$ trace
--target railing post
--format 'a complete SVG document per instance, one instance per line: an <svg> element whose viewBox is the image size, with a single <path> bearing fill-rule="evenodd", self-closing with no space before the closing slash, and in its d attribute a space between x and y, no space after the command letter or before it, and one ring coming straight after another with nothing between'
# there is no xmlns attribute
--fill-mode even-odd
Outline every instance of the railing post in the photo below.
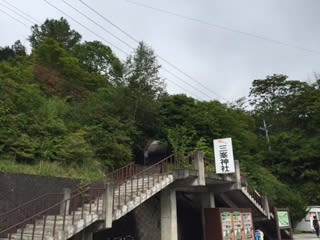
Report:
<svg viewBox="0 0 320 240"><path fill-rule="evenodd" d="M262 200L262 206L264 210L265 210L267 214L267 218L270 219L270 209L268 200L267 196L262 196L261 202Z"/></svg>
<svg viewBox="0 0 320 240"><path fill-rule="evenodd" d="M105 191L103 195L103 214L105 222L105 228L111 228L112 226L113 205L113 197L114 191L113 186L111 183L107 183L105 186ZM120 191L119 189L119 193L120 195Z"/></svg>
<svg viewBox="0 0 320 240"><path fill-rule="evenodd" d="M241 189L241 176L240 167L239 160L235 160L234 163L235 161L235 173L236 183L236 187L237 189Z"/></svg>
<svg viewBox="0 0 320 240"><path fill-rule="evenodd" d="M199 152L196 152L193 159L193 164L196 171L197 169L198 175L198 177L192 185L200 186L204 186L206 185L205 180L205 175L204 160L204 156L203 152L197 151Z"/></svg>
<svg viewBox="0 0 320 240"><path fill-rule="evenodd" d="M62 202L60 206L60 215L64 215L65 211L67 213L69 213L70 203L71 193L71 189L69 188L63 188L63 197Z"/></svg>

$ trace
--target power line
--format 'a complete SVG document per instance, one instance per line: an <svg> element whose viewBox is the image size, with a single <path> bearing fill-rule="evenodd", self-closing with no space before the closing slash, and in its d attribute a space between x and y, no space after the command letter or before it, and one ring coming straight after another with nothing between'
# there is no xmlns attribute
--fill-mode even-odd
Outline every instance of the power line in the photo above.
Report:
<svg viewBox="0 0 320 240"><path fill-rule="evenodd" d="M164 58L157 54L156 55L157 57L172 67L179 72L198 84L202 87L209 92L214 93L212 94L227 102L229 101L216 93L212 90L208 88L208 86L203 85L201 82L193 78L193 77L186 73L175 65ZM116 28L132 40L136 42L137 43L139 43L139 41L131 35L107 18L92 7L88 4L83 1L84 0L79 0L82 4L95 13L110 24ZM201 93L203 94L202 90ZM207 94L204 95L208 96Z"/></svg>
<svg viewBox="0 0 320 240"><path fill-rule="evenodd" d="M126 42L120 38L113 34L104 27L102 26L87 15L80 11L71 4L67 2L64 0L62 0L62 1L74 10L81 14L81 15L85 17L96 25L100 27L103 31L105 31L113 36L118 40L125 44L127 46L133 49L135 48L133 47ZM162 69L186 84L190 86L194 89L202 94L207 96L210 100L211 97L204 92L195 87L173 73L164 67L162 67ZM99 13L89 6L82 1L79 2L81 2L87 7L91 10L95 11L95 13ZM108 22L113 24L113 26L118 26L114 24L102 15L101 16L106 20L108 20ZM132 39L138 43L140 42L130 35ZM117 28L120 29L124 32L121 28ZM156 55L156 56L160 57L157 55Z"/></svg>
<svg viewBox="0 0 320 240"><path fill-rule="evenodd" d="M235 33L262 40L276 44L296 49L316 54L320 54L320 51L303 47L289 43L274 39L266 37L266 36L256 34L239 30L225 26L209 22L196 18L180 14L175 12L160 8L158 8L145 4L130 0L124 0L132 4L142 7L154 10L160 12L175 16L180 18L195 22L212 27L226 31Z"/></svg>
<svg viewBox="0 0 320 240"><path fill-rule="evenodd" d="M169 79L166 79L177 86L185 91L189 92L186 90L186 89L175 83ZM21 22L24 26L29 27L27 25L17 19L14 19L19 21L20 24ZM103 30L107 31L104 27ZM123 53L127 54L129 53L125 52ZM96 25L97 23L93 21ZM122 41L125 43L127 42ZM120 37L119 39L121 40ZM68 17L70 17L69 15ZM131 48L133 48L132 46Z"/></svg>
<svg viewBox="0 0 320 240"><path fill-rule="evenodd" d="M212 97L208 95L204 92L198 89L189 83L185 80L181 78L167 69L165 68L162 69L167 72L173 76L186 84L196 90L210 99Z"/></svg>
<svg viewBox="0 0 320 240"><path fill-rule="evenodd" d="M164 79L170 82L179 88L185 91L185 92L189 92L190 91L185 88L179 85L173 81L168 78L163 77ZM194 97L196 99L205 100L203 98L196 95L190 93L190 95Z"/></svg>
<svg viewBox="0 0 320 240"><path fill-rule="evenodd" d="M179 88L185 91L185 92L189 92L190 91L186 89L180 85L171 80L167 78L166 79L166 80L177 86ZM17 19L9 14L8 14L0 9L0 11L17 21L22 24L26 27L29 28L29 26ZM41 70L47 73L51 76L52 75L52 71L47 70L49 69L44 68ZM202 99L200 98L199 97L192 94L189 94L195 98ZM28 63L32 63L32 61L28 61Z"/></svg>
<svg viewBox="0 0 320 240"><path fill-rule="evenodd" d="M4 14L8 16L14 20L27 27L28 29L29 27L29 26L21 21L10 14L6 12L1 9L0 10L3 14Z"/></svg>
<svg viewBox="0 0 320 240"><path fill-rule="evenodd" d="M134 49L134 47L130 45L126 42L122 40L122 39L118 37L114 34L108 30L100 24L95 21L82 12L66 1L64 0L62 0L64 3L77 12L93 23L98 26L103 30L108 33L119 41L126 45L127 46L132 49Z"/></svg>
<svg viewBox="0 0 320 240"><path fill-rule="evenodd" d="M59 8L52 4L48 1L46 0L42 0L45 2L49 5L57 10L75 22L93 34L106 42L110 45L112 46L118 50L126 55L128 54L123 50L110 42L106 39L100 35L96 33L74 18L69 15Z"/></svg>
<svg viewBox="0 0 320 240"><path fill-rule="evenodd" d="M40 21L36 19L27 13L18 8L9 2L5 0L1 0L4 2L8 5L12 7L18 11L22 14L31 19L35 22L40 23Z"/></svg>
<svg viewBox="0 0 320 240"><path fill-rule="evenodd" d="M163 67L162 68L163 70L169 73L173 76L191 87L195 90L205 95L210 99L211 97L202 91L193 86L181 78L170 71ZM66 15L66 16L70 18L77 23L88 30L84 25L60 9L46 1L47 0L43 0L52 7ZM109 32L107 33L111 34L120 41L124 43L131 48L134 49L134 48L118 37L111 33L103 27L96 22L91 19L86 15L86 17L86 18L90 20L95 24L101 26L103 30ZM97 36L101 38L111 45L119 50L120 49L116 46L110 43L99 35L92 31L89 32L91 32ZM187 90L178 84L169 79L166 79L183 90L188 92L188 90ZM27 27L28 27L26 24L17 19L12 16L9 17L11 17L15 20ZM69 6L75 10L76 10L71 4L65 3ZM129 54L121 49L120 51L127 55ZM6 15L10 15L8 14L4 12ZM85 14L81 13L81 15L85 15ZM79 13L80 13L80 11L76 11ZM31 21L29 20L28 20L25 18L27 21ZM61 1L65 2L64 0ZM198 98L199 100L199 97L195 97Z"/></svg>
<svg viewBox="0 0 320 240"><path fill-rule="evenodd" d="M29 23L34 24L34 22L29 20L29 19L24 16L15 10L7 6L1 2L0 1L0 5L1 5L10 11L14 13L23 19L24 19L29 22Z"/></svg>
<svg viewBox="0 0 320 240"><path fill-rule="evenodd" d="M201 86L208 91L212 93L216 96L227 102L228 102L228 100L221 96L217 94L217 93L201 83L201 82L197 80L188 74L186 73L182 70L167 60L162 57L158 55L157 55L159 58L175 69L179 72L186 76L190 79L194 81L200 85Z"/></svg>
<svg viewBox="0 0 320 240"><path fill-rule="evenodd" d="M113 26L128 37L129 38L137 43L139 43L139 40L138 40L128 33L115 24L110 20L96 10L92 7L83 1L81 0L78 1L80 2L89 9L95 13L107 22Z"/></svg>

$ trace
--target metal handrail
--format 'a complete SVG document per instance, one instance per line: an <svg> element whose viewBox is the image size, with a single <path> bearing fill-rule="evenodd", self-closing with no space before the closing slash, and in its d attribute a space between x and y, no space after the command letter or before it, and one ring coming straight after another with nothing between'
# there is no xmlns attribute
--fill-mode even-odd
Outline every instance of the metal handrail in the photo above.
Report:
<svg viewBox="0 0 320 240"><path fill-rule="evenodd" d="M129 178L133 175L136 174L138 169L135 163L133 161L125 166L118 169L107 174L106 176L107 180L109 180L116 184L120 184L124 181Z"/></svg>
<svg viewBox="0 0 320 240"><path fill-rule="evenodd" d="M34 203L36 201L38 201L42 199L46 198L51 195L62 195L62 193L48 193L44 194L36 198L26 202L16 207L5 212L0 214L0 218L3 218L4 216L13 212L16 210L21 209L21 208Z"/></svg>
<svg viewBox="0 0 320 240"><path fill-rule="evenodd" d="M0 214L0 219L3 223L0 222L0 236L7 231L12 228L16 226L32 219L39 216L44 212L48 210L52 210L51 207L55 207L63 202L62 200L63 193L47 193L40 196L12 209L11 209L4 213ZM112 181L117 180L123 171L129 167L133 168L135 162L131 162L125 166L118 169L107 174L106 175L107 179L112 179ZM50 207L43 209L36 209L33 211L34 206L43 206L44 201L46 203L50 202L50 197L55 196L60 200L55 199ZM93 184L89 184L85 186L83 191L77 193L72 195L73 197L83 193L91 190L89 189L94 189ZM16 215L14 222L10 221ZM64 200L65 201L69 201L72 199ZM22 217L16 217L21 216Z"/></svg>
<svg viewBox="0 0 320 240"><path fill-rule="evenodd" d="M4 236L7 233L10 240L15 230L21 229L21 240L23 235L24 227L30 222L33 226L32 235L32 239L34 239L34 235L36 223L36 220L42 217L44 222L43 225L42 239L44 238L46 226L47 217L53 212L55 212L54 217L54 222L52 232L52 236L56 235L55 234L55 229L57 225L57 216L61 210L61 206L63 206L63 218L62 231L65 227L66 217L67 215L72 216L72 224L74 224L75 217L75 213L78 207L81 207L81 219L83 219L84 202L88 202L90 204L89 213L92 213L91 205L93 200L99 201L99 199L104 191L104 189L89 189L82 192L75 194L69 199L63 200L55 204L50 207L35 214L27 218L22 221L11 226L1 231L0 232L0 236ZM88 197L83 195L90 191L94 191L95 194L89 194L89 199L83 199ZM99 204L97 204L97 213L99 210ZM80 200L81 205L78 204ZM67 208L68 205L70 209Z"/></svg>
<svg viewBox="0 0 320 240"><path fill-rule="evenodd" d="M120 189L123 184L125 189L124 196L124 203L128 198L128 183L131 178L131 195L136 194L140 191L144 191L150 187L151 182L150 175L157 173L152 179L152 183L154 186L155 180L159 181L161 174L167 173L168 165L174 163L174 156L172 155L147 168L140 171L134 163L131 163L121 168L106 174L107 180L112 181L114 185L114 191L116 191L116 187L118 187L119 191L118 201L120 205ZM54 236L57 224L57 218L62 205L64 206L62 229L64 229L66 220L66 216L72 214L72 225L75 220L76 205L81 207L81 218L83 218L84 206L84 199L81 198L80 205L76 203L78 198L84 194L88 193L89 201L90 205L89 210L91 214L91 202L98 197L101 197L102 193L105 189L100 189L100 195L94 194L94 196L88 192L95 190L89 187L89 188L73 195L70 199L60 201L51 206L32 215L15 224L11 225L0 231L0 236L7 234L10 240L13 233L19 229L21 229L21 238L22 238L25 226L29 223L33 225L32 234L32 239L34 239L35 229L37 219L43 219L43 226L42 239L44 238L47 218L53 211L54 221L52 235ZM55 194L49 193L36 198L8 211L0 216L2 216L9 214L15 211L20 211L22 208L27 207L43 200ZM142 178L142 180L137 180L136 191L133 191L133 181L138 178ZM68 204L72 208L71 211L66 209ZM113 202L117 201L115 194ZM142 189L138 186L142 182ZM97 204L97 212L99 209L99 204Z"/></svg>
<svg viewBox="0 0 320 240"><path fill-rule="evenodd" d="M263 197L256 189L251 186L247 184L247 180L246 176L240 173L241 175L241 183L244 183L246 186L247 193L263 208ZM268 198L268 203L271 210L273 208L275 204L270 200ZM214 163L214 158L209 158L205 157L204 160L206 160L211 163Z"/></svg>
<svg viewBox="0 0 320 240"><path fill-rule="evenodd" d="M261 206L263 206L262 201L262 196L252 187L248 185L247 188L246 186L247 191L254 200Z"/></svg>
<svg viewBox="0 0 320 240"><path fill-rule="evenodd" d="M0 215L0 231L20 221L33 215L38 212L47 208L48 206L58 202L62 199L62 194L60 193L47 193L25 203L12 209L5 212Z"/></svg>
<svg viewBox="0 0 320 240"><path fill-rule="evenodd" d="M137 196L139 192L144 192L149 189L157 183L164 179L164 175L168 173L169 168L168 167L171 163L175 167L179 167L179 162L176 160L175 155L171 155L141 171L137 172L130 172L129 177L119 183L115 182L113 193L114 197L113 204L113 209L116 209L130 201L136 196Z"/></svg>

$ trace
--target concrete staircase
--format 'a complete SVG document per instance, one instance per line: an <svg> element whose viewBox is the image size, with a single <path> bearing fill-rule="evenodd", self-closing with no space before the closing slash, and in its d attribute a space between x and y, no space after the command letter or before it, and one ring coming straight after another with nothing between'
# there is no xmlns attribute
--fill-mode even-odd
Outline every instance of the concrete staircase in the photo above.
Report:
<svg viewBox="0 0 320 240"><path fill-rule="evenodd" d="M269 204L267 200L268 199L264 199L257 191L254 195L258 195L258 199L256 196L255 198L253 194L250 194L250 192L247 187L242 187L241 190L242 194L250 201L261 214L269 220L270 219L274 219L274 215L270 210ZM263 202L264 200L264 204Z"/></svg>
<svg viewBox="0 0 320 240"><path fill-rule="evenodd" d="M98 188L90 187L79 193L65 197L63 201L58 202L51 207L31 216L16 224L9 226L5 230L0 229L0 240L64 240L68 239L97 222L102 222L105 228L111 228L112 222L120 218L128 213L151 197L165 188L180 176L177 171L174 176L172 169L182 168L173 156L169 156L151 167L137 169L134 164L130 164L107 175L106 178L108 182L104 188ZM273 220L275 216L269 211L268 201L261 196L253 189L248 186L242 187L240 181L240 169L238 169L237 188L233 190L221 193L221 195L236 207L252 208L256 218L260 217L269 220ZM199 178L199 169L191 176L183 174L180 180L184 181L188 176L192 178ZM230 184L235 182L231 179L210 179ZM204 186L198 183L200 187Z"/></svg>
<svg viewBox="0 0 320 240"><path fill-rule="evenodd" d="M151 184L156 176L148 177L143 179L139 178L127 182L127 190L125 184L121 185L120 190L120 198L119 196L119 190L116 190L114 194L114 203L118 202L118 206L114 206L113 211L113 218L112 216L113 221L118 219L125 215L151 197L155 194L159 192L175 180L172 174L167 174L161 176L159 181L157 181L153 184ZM125 196L125 190L127 192L127 196L131 196L133 192L133 197L128 200ZM141 190L143 187L143 185L148 185L149 181L149 187L145 190ZM130 189L133 188L133 191ZM120 204L119 200L120 199Z"/></svg>
<svg viewBox="0 0 320 240"><path fill-rule="evenodd" d="M112 222L120 218L166 187L174 181L173 174L165 171L165 166L170 163L171 159L166 159L157 164L158 166L136 173L131 166L127 169L121 169L120 172L112 173L113 180L108 186L109 189L90 189L84 192L72 196L46 210L39 213L5 230L0 232L1 236L0 240L65 240L73 236L99 220L105 221L105 227L111 227ZM52 215L51 212L59 212Z"/></svg>

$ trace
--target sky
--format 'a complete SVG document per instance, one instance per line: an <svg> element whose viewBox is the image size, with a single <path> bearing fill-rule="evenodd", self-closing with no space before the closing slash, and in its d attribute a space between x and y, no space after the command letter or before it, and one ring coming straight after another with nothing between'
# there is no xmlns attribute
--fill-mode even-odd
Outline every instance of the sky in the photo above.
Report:
<svg viewBox="0 0 320 240"><path fill-rule="evenodd" d="M48 18L56 18L65 17L73 28L81 34L83 41L98 40L110 46L120 59L125 60L128 55L132 53L137 44L132 38L144 42L154 50L162 67L161 76L165 80L169 94L183 93L200 100L217 100L223 102L233 102L242 97L248 97L252 81L256 79L264 79L267 75L280 74L286 74L290 79L311 82L315 80L315 74L320 73L320 30L320 0L314 0L172 0L81 0L103 16L103 18L92 11L78 0L63 0L103 27L101 28L77 12L61 0L47 0L53 7L44 0L0 0L0 46L12 45L18 39L30 49L27 38L31 33L31 25L36 23L41 24ZM68 17L56 9L57 7L69 15ZM32 17L21 14L20 10ZM125 34L114 26L121 28ZM77 21L72 20L70 16Z"/></svg>

